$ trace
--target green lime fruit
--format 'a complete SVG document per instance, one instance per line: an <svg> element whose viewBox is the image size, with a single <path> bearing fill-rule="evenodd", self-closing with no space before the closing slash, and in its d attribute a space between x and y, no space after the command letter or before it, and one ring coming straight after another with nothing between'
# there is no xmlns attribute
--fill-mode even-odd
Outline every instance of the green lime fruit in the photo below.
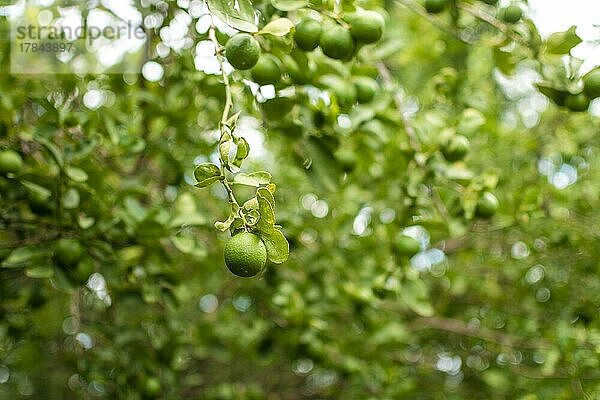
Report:
<svg viewBox="0 0 600 400"><path fill-rule="evenodd" d="M310 69L308 65L300 66L293 57L289 56L285 56L283 60L283 66L285 72L294 83L301 85L307 84L311 82L314 75L314 70Z"/></svg>
<svg viewBox="0 0 600 400"><path fill-rule="evenodd" d="M400 234L396 237L395 246L397 253L403 256L412 257L420 251L420 243L415 239L411 237L407 236L403 234Z"/></svg>
<svg viewBox="0 0 600 400"><path fill-rule="evenodd" d="M298 47L303 50L307 51L311 51L315 49L319 44L320 39L322 30L321 23L311 18L308 18L301 21L296 25L295 30L294 39Z"/></svg>
<svg viewBox="0 0 600 400"><path fill-rule="evenodd" d="M273 84L279 81L281 77L281 71L275 57L267 54L260 57L257 63L251 70L251 75L253 80L257 83L263 85L269 84Z"/></svg>
<svg viewBox="0 0 600 400"><path fill-rule="evenodd" d="M259 59L261 52L260 45L253 36L247 33L238 33L228 40L225 46L225 54L230 64L235 68L239 70L246 70L255 66Z"/></svg>
<svg viewBox="0 0 600 400"><path fill-rule="evenodd" d="M85 252L84 248L78 240L72 239L62 238L55 244L53 257L57 265L63 267L72 267L76 265L82 258Z"/></svg>
<svg viewBox="0 0 600 400"><path fill-rule="evenodd" d="M447 160L451 162L455 162L463 159L469 150L470 146L469 140L465 137L461 135L454 135L448 142L442 146L441 151L444 157Z"/></svg>
<svg viewBox="0 0 600 400"><path fill-rule="evenodd" d="M37 191L30 191L28 194L28 204L32 212L37 215L41 216L45 216L49 215L53 213L53 200L50 196L46 196L42 194Z"/></svg>
<svg viewBox="0 0 600 400"><path fill-rule="evenodd" d="M0 152L0 174L5 175L11 173L17 173L21 171L23 167L23 160L21 156L16 152L12 150L7 150Z"/></svg>
<svg viewBox="0 0 600 400"><path fill-rule="evenodd" d="M95 272L92 260L87 258L77 264L76 268L73 271L71 275L73 279L77 282L81 284L85 284L91 275Z"/></svg>
<svg viewBox="0 0 600 400"><path fill-rule="evenodd" d="M447 0L425 0L424 2L424 6L426 10L430 13L436 14L442 12L446 6L447 4Z"/></svg>
<svg viewBox="0 0 600 400"><path fill-rule="evenodd" d="M600 97L600 69L595 69L590 72L584 76L583 80L584 86L584 90L587 95L591 100L595 98Z"/></svg>
<svg viewBox="0 0 600 400"><path fill-rule="evenodd" d="M585 93L581 93L576 95L571 94L567 95L565 102L565 106L572 111L577 112L581 112L587 110L590 104L590 99Z"/></svg>
<svg viewBox="0 0 600 400"><path fill-rule="evenodd" d="M505 8L504 8L499 11L499 15L502 20L508 23L515 23L519 21L521 19L522 15L522 10L519 6L515 5L510 5Z"/></svg>
<svg viewBox="0 0 600 400"><path fill-rule="evenodd" d="M161 393L162 389L162 387L161 383L159 379L155 377L149 377L145 380L144 387L144 393L149 396L153 397L157 396Z"/></svg>
<svg viewBox="0 0 600 400"><path fill-rule="evenodd" d="M265 267L267 259L267 251L265 246L260 237L254 234L246 232L242 232L232 237L226 244L224 252L224 257L226 265L233 274L240 277L251 277L255 276Z"/></svg>
<svg viewBox="0 0 600 400"><path fill-rule="evenodd" d="M320 79L320 83L324 85L335 98L338 105L342 108L348 108L355 104L357 100L357 92L353 84L351 85L345 80L336 75L325 75Z"/></svg>
<svg viewBox="0 0 600 400"><path fill-rule="evenodd" d="M352 36L357 42L367 43L373 43L378 41L382 37L385 25L384 18L379 13L372 11L359 11L359 12L351 14L347 18L350 24L350 32Z"/></svg>
<svg viewBox="0 0 600 400"><path fill-rule="evenodd" d="M353 82L354 86L356 90L357 101L360 103L367 103L371 101L379 89L378 83L373 79L369 77L363 76L361 77L356 77Z"/></svg>
<svg viewBox="0 0 600 400"><path fill-rule="evenodd" d="M351 58L355 49L354 41L349 31L340 26L334 26L321 34L320 41L319 43L322 50L325 55L331 58L341 60L347 60Z"/></svg>
<svg viewBox="0 0 600 400"><path fill-rule="evenodd" d="M499 204L498 200L495 195L490 192L484 192L479 199L477 204L476 211L478 216L485 218L489 218L495 214L499 208Z"/></svg>

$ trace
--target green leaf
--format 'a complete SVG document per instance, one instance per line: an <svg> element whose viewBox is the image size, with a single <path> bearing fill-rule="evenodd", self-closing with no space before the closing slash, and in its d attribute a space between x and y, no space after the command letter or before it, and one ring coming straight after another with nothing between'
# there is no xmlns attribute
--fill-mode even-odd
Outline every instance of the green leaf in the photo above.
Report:
<svg viewBox="0 0 600 400"><path fill-rule="evenodd" d="M240 138L238 141L235 159L233 163L236 167L240 168L244 160L248 157L250 149L248 142L243 138Z"/></svg>
<svg viewBox="0 0 600 400"><path fill-rule="evenodd" d="M40 265L26 268L25 273L27 277L34 278L49 278L54 276L54 267L50 264L43 264L45 265Z"/></svg>
<svg viewBox="0 0 600 400"><path fill-rule="evenodd" d="M291 11L306 7L310 3L306 0L271 0L271 3L273 6L275 8L282 11Z"/></svg>
<svg viewBox="0 0 600 400"><path fill-rule="evenodd" d="M61 200L62 204L65 209L74 209L78 207L80 202L80 197L79 193L76 189L72 188L69 188L63 195Z"/></svg>
<svg viewBox="0 0 600 400"><path fill-rule="evenodd" d="M206 187L217 181L222 177L220 169L216 164L206 162L208 163L203 163L197 166L194 172L194 176L198 182L195 186L201 188Z"/></svg>
<svg viewBox="0 0 600 400"><path fill-rule="evenodd" d="M81 183L87 181L88 177L87 173L81 169L74 167L66 167L65 170L66 175L73 181Z"/></svg>
<svg viewBox="0 0 600 400"><path fill-rule="evenodd" d="M272 192L266 188L260 188L258 189L257 190L257 198L262 198L268 202L274 210L275 205L275 201Z"/></svg>
<svg viewBox="0 0 600 400"><path fill-rule="evenodd" d="M433 309L429 301L427 287L423 281L419 280L405 280L400 289L400 296L402 300L411 310L420 315L428 318L434 314Z"/></svg>
<svg viewBox="0 0 600 400"><path fill-rule="evenodd" d="M250 186L259 187L266 184L270 183L272 177L271 174L265 171L258 171L249 174L241 173L237 174L234 178L233 182L234 184Z"/></svg>
<svg viewBox="0 0 600 400"><path fill-rule="evenodd" d="M2 264L2 268L14 268L27 267L36 262L42 259L48 255L48 250L46 249L31 245L33 246L26 246L20 247L12 251L10 255L6 258Z"/></svg>
<svg viewBox="0 0 600 400"><path fill-rule="evenodd" d="M545 49L546 53L561 55L569 53L571 49L583 41L576 33L576 26L571 26L567 31L554 33L548 37L546 42Z"/></svg>
<svg viewBox="0 0 600 400"><path fill-rule="evenodd" d="M255 24L255 16L254 9L251 2L248 0L207 0L207 4L211 12L228 25L238 30L248 32L257 32L258 28Z"/></svg>
<svg viewBox="0 0 600 400"><path fill-rule="evenodd" d="M291 32L294 28L294 24L290 20L286 18L280 18L270 22L266 25L260 30L259 34L269 34L275 36L282 37L286 35Z"/></svg>
<svg viewBox="0 0 600 400"><path fill-rule="evenodd" d="M51 155L55 161L57 165L62 169L64 165L64 161L61 153L57 147L51 142L48 140L44 138L38 137L36 137L36 141L44 147Z"/></svg>
<svg viewBox="0 0 600 400"><path fill-rule="evenodd" d="M260 235L267 249L268 259L275 264L279 264L284 262L288 259L289 255L289 244L287 240L281 231L277 230L272 231L267 233L265 232L261 232Z"/></svg>
<svg viewBox="0 0 600 400"><path fill-rule="evenodd" d="M235 217L234 213L231 213L227 220L223 221L218 221L214 223L215 228L220 231L223 232L229 229L232 224L234 221Z"/></svg>

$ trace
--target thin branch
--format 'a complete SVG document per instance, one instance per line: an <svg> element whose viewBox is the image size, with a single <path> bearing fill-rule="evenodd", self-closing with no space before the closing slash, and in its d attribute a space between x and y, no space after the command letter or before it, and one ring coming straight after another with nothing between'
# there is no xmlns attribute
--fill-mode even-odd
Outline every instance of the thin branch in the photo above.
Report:
<svg viewBox="0 0 600 400"><path fill-rule="evenodd" d="M409 138L410 146L414 153L417 153L421 151L421 147L416 133L410 121L404 111L403 101L401 95L395 86L394 80L388 68L384 63L380 61L376 65L379 73L384 83L386 89L392 93L395 104L403 123L406 132ZM419 159L416 157L417 164L420 166L424 166L424 161Z"/></svg>
<svg viewBox="0 0 600 400"><path fill-rule="evenodd" d="M489 24L497 29L507 37L518 43L522 46L528 50L530 50L530 46L523 38L516 34L514 32L509 25L499 20L493 16L484 12L479 8L470 4L465 3L461 2L456 2L456 7Z"/></svg>
<svg viewBox="0 0 600 400"><path fill-rule="evenodd" d="M425 317L414 320L411 324L411 328L414 330L435 329L475 338L503 346L514 348L546 349L551 347L551 343L544 339L527 339L509 334L500 332L485 328L472 328L462 321L440 317Z"/></svg>
<svg viewBox="0 0 600 400"><path fill-rule="evenodd" d="M397 2L425 19L435 27L441 31L450 35L456 39L466 44L476 44L461 36L459 31L450 28L440 22L438 18L433 16L427 12L424 8L417 4L413 1L407 0L396 0Z"/></svg>
<svg viewBox="0 0 600 400"><path fill-rule="evenodd" d="M232 93L228 75L225 70L221 46L216 38L215 27L213 23L209 30L209 36L215 47L216 56L218 60L225 89L225 103L220 123L220 138L219 142L220 144L224 134L228 132L229 128L227 125L229 117L230 111L233 105ZM230 184L226 176L226 164L221 155L219 150L219 157L221 172L223 178L221 181L227 192L232 210L239 214L240 206L236 199Z"/></svg>

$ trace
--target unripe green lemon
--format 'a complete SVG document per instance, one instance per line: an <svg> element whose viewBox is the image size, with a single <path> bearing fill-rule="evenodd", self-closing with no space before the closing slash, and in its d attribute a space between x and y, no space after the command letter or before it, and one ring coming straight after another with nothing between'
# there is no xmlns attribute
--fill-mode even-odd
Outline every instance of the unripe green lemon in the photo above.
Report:
<svg viewBox="0 0 600 400"><path fill-rule="evenodd" d="M308 51L312 51L318 46L322 30L321 23L311 18L308 18L301 21L296 25L295 30L294 39L298 47L303 50Z"/></svg>
<svg viewBox="0 0 600 400"><path fill-rule="evenodd" d="M424 6L426 10L430 13L435 13L433 14L439 13L443 11L447 4L447 0L425 0L424 2Z"/></svg>
<svg viewBox="0 0 600 400"><path fill-rule="evenodd" d="M267 251L265 246L260 237L254 234L246 232L242 232L232 237L226 244L224 252L224 257L226 265L233 274L240 277L252 277L256 275L263 269L266 264L267 258Z"/></svg>
<svg viewBox="0 0 600 400"><path fill-rule="evenodd" d="M576 95L570 94L566 97L565 106L572 111L577 112L586 111L590 104L590 100L585 93L581 93Z"/></svg>
<svg viewBox="0 0 600 400"><path fill-rule="evenodd" d="M320 83L327 87L330 93L334 95L338 105L343 108L348 108L352 106L357 100L357 93L355 87L347 82L347 81L335 75L325 75L320 79Z"/></svg>
<svg viewBox="0 0 600 400"><path fill-rule="evenodd" d="M153 397L157 396L161 393L162 389L162 387L161 383L159 379L155 377L149 377L145 380L144 389L144 393L149 396Z"/></svg>
<svg viewBox="0 0 600 400"><path fill-rule="evenodd" d="M412 257L420 251L420 243L415 239L411 237L407 236L403 234L400 234L396 237L395 246L397 253L403 256Z"/></svg>
<svg viewBox="0 0 600 400"><path fill-rule="evenodd" d="M307 65L300 66L291 56L285 56L283 59L283 66L285 72L294 83L302 85L307 84L311 82L314 76L315 71Z"/></svg>
<svg viewBox="0 0 600 400"><path fill-rule="evenodd" d="M600 96L600 68L591 71L583 77L584 88L585 93L590 97L588 98L592 99Z"/></svg>
<svg viewBox="0 0 600 400"><path fill-rule="evenodd" d="M455 162L464 158L468 151L470 147L469 140L465 137L461 135L454 135L441 149L443 155L447 160L451 162Z"/></svg>
<svg viewBox="0 0 600 400"><path fill-rule="evenodd" d="M77 283L81 284L85 284L91 275L95 272L94 269L93 262L89 259L84 259L79 262L74 270L72 270L70 275Z"/></svg>
<svg viewBox="0 0 600 400"><path fill-rule="evenodd" d="M247 33L238 33L228 40L225 46L225 54L230 64L235 68L239 70L246 70L251 68L257 64L261 51L259 44L253 36Z"/></svg>
<svg viewBox="0 0 600 400"><path fill-rule="evenodd" d="M372 11L360 11L349 15L347 19L351 23L350 32L352 36L356 41L364 43L373 43L378 41L382 37L385 24L384 18L379 13Z"/></svg>
<svg viewBox="0 0 600 400"><path fill-rule="evenodd" d="M281 77L281 71L277 62L273 56L267 54L260 57L257 63L251 70L251 75L253 80L257 83L262 85L275 83L279 81Z"/></svg>
<svg viewBox="0 0 600 400"><path fill-rule="evenodd" d="M499 203L497 197L490 192L484 192L479 199L477 205L476 209L477 215L484 218L488 218L494 215L497 211L499 207Z"/></svg>
<svg viewBox="0 0 600 400"><path fill-rule="evenodd" d="M12 150L7 150L0 152L0 174L5 175L9 173L17 173L21 171L23 167L23 161L21 156L16 152Z"/></svg>
<svg viewBox="0 0 600 400"><path fill-rule="evenodd" d="M322 50L325 55L331 58L341 60L347 60L352 57L355 47L354 41L349 31L340 26L336 25L322 33L320 39L319 43Z"/></svg>
<svg viewBox="0 0 600 400"><path fill-rule="evenodd" d="M353 84L356 90L357 100L360 103L366 103L371 101L374 97L379 88L378 83L374 79L364 76L354 78Z"/></svg>
<svg viewBox="0 0 600 400"><path fill-rule="evenodd" d="M78 240L72 239L63 238L58 241L55 245L53 254L54 260L58 266L67 267L72 267L76 265L82 258L85 252L84 248Z"/></svg>
<svg viewBox="0 0 600 400"><path fill-rule="evenodd" d="M503 21L507 22L508 23L515 23L519 21L521 19L522 15L522 10L519 6L515 5L510 5L505 8L504 8L499 11L499 15Z"/></svg>

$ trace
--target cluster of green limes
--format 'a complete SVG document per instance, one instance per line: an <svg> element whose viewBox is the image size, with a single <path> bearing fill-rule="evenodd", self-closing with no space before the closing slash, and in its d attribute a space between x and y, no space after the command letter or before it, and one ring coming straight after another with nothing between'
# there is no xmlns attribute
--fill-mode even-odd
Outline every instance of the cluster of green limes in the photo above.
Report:
<svg viewBox="0 0 600 400"><path fill-rule="evenodd" d="M596 68L584 76L582 80L583 84L583 89L576 93L572 93L567 90L555 88L549 91L543 93L558 105L575 112L582 112L588 110L591 100L600 97L600 68Z"/></svg>
<svg viewBox="0 0 600 400"><path fill-rule="evenodd" d="M382 37L385 24L383 17L379 13L372 11L363 10L347 14L343 20L335 23L329 22L325 30L320 22L311 18L302 19L295 27L294 41L297 47L304 51L312 51L319 47L325 55L331 58L345 61L352 58L359 46L376 42ZM260 84L272 84L280 81L282 70L279 60L270 54L261 54L261 47L259 43L250 33L238 33L230 38L225 45L225 55L230 64L237 70L251 70L252 79ZM284 64L290 75L295 75L294 67Z"/></svg>
<svg viewBox="0 0 600 400"><path fill-rule="evenodd" d="M497 13L497 17L503 21L507 23L515 23L519 21L522 17L523 13L521 7L516 4L511 4L503 8L498 9ZM451 0L424 0L423 4L425 8L429 13L436 14L443 12L451 4ZM481 0L485 3L489 5L496 5L498 2L498 0Z"/></svg>
<svg viewBox="0 0 600 400"><path fill-rule="evenodd" d="M352 58L359 45L375 43L382 37L385 25L385 21L381 15L374 11L362 10L356 12L347 14L344 18L343 26L341 23L327 24L323 27L321 22L315 20L310 18L304 19L297 24L294 37L295 42L298 48L305 51L312 51L319 47L325 55L333 59L346 61Z"/></svg>

